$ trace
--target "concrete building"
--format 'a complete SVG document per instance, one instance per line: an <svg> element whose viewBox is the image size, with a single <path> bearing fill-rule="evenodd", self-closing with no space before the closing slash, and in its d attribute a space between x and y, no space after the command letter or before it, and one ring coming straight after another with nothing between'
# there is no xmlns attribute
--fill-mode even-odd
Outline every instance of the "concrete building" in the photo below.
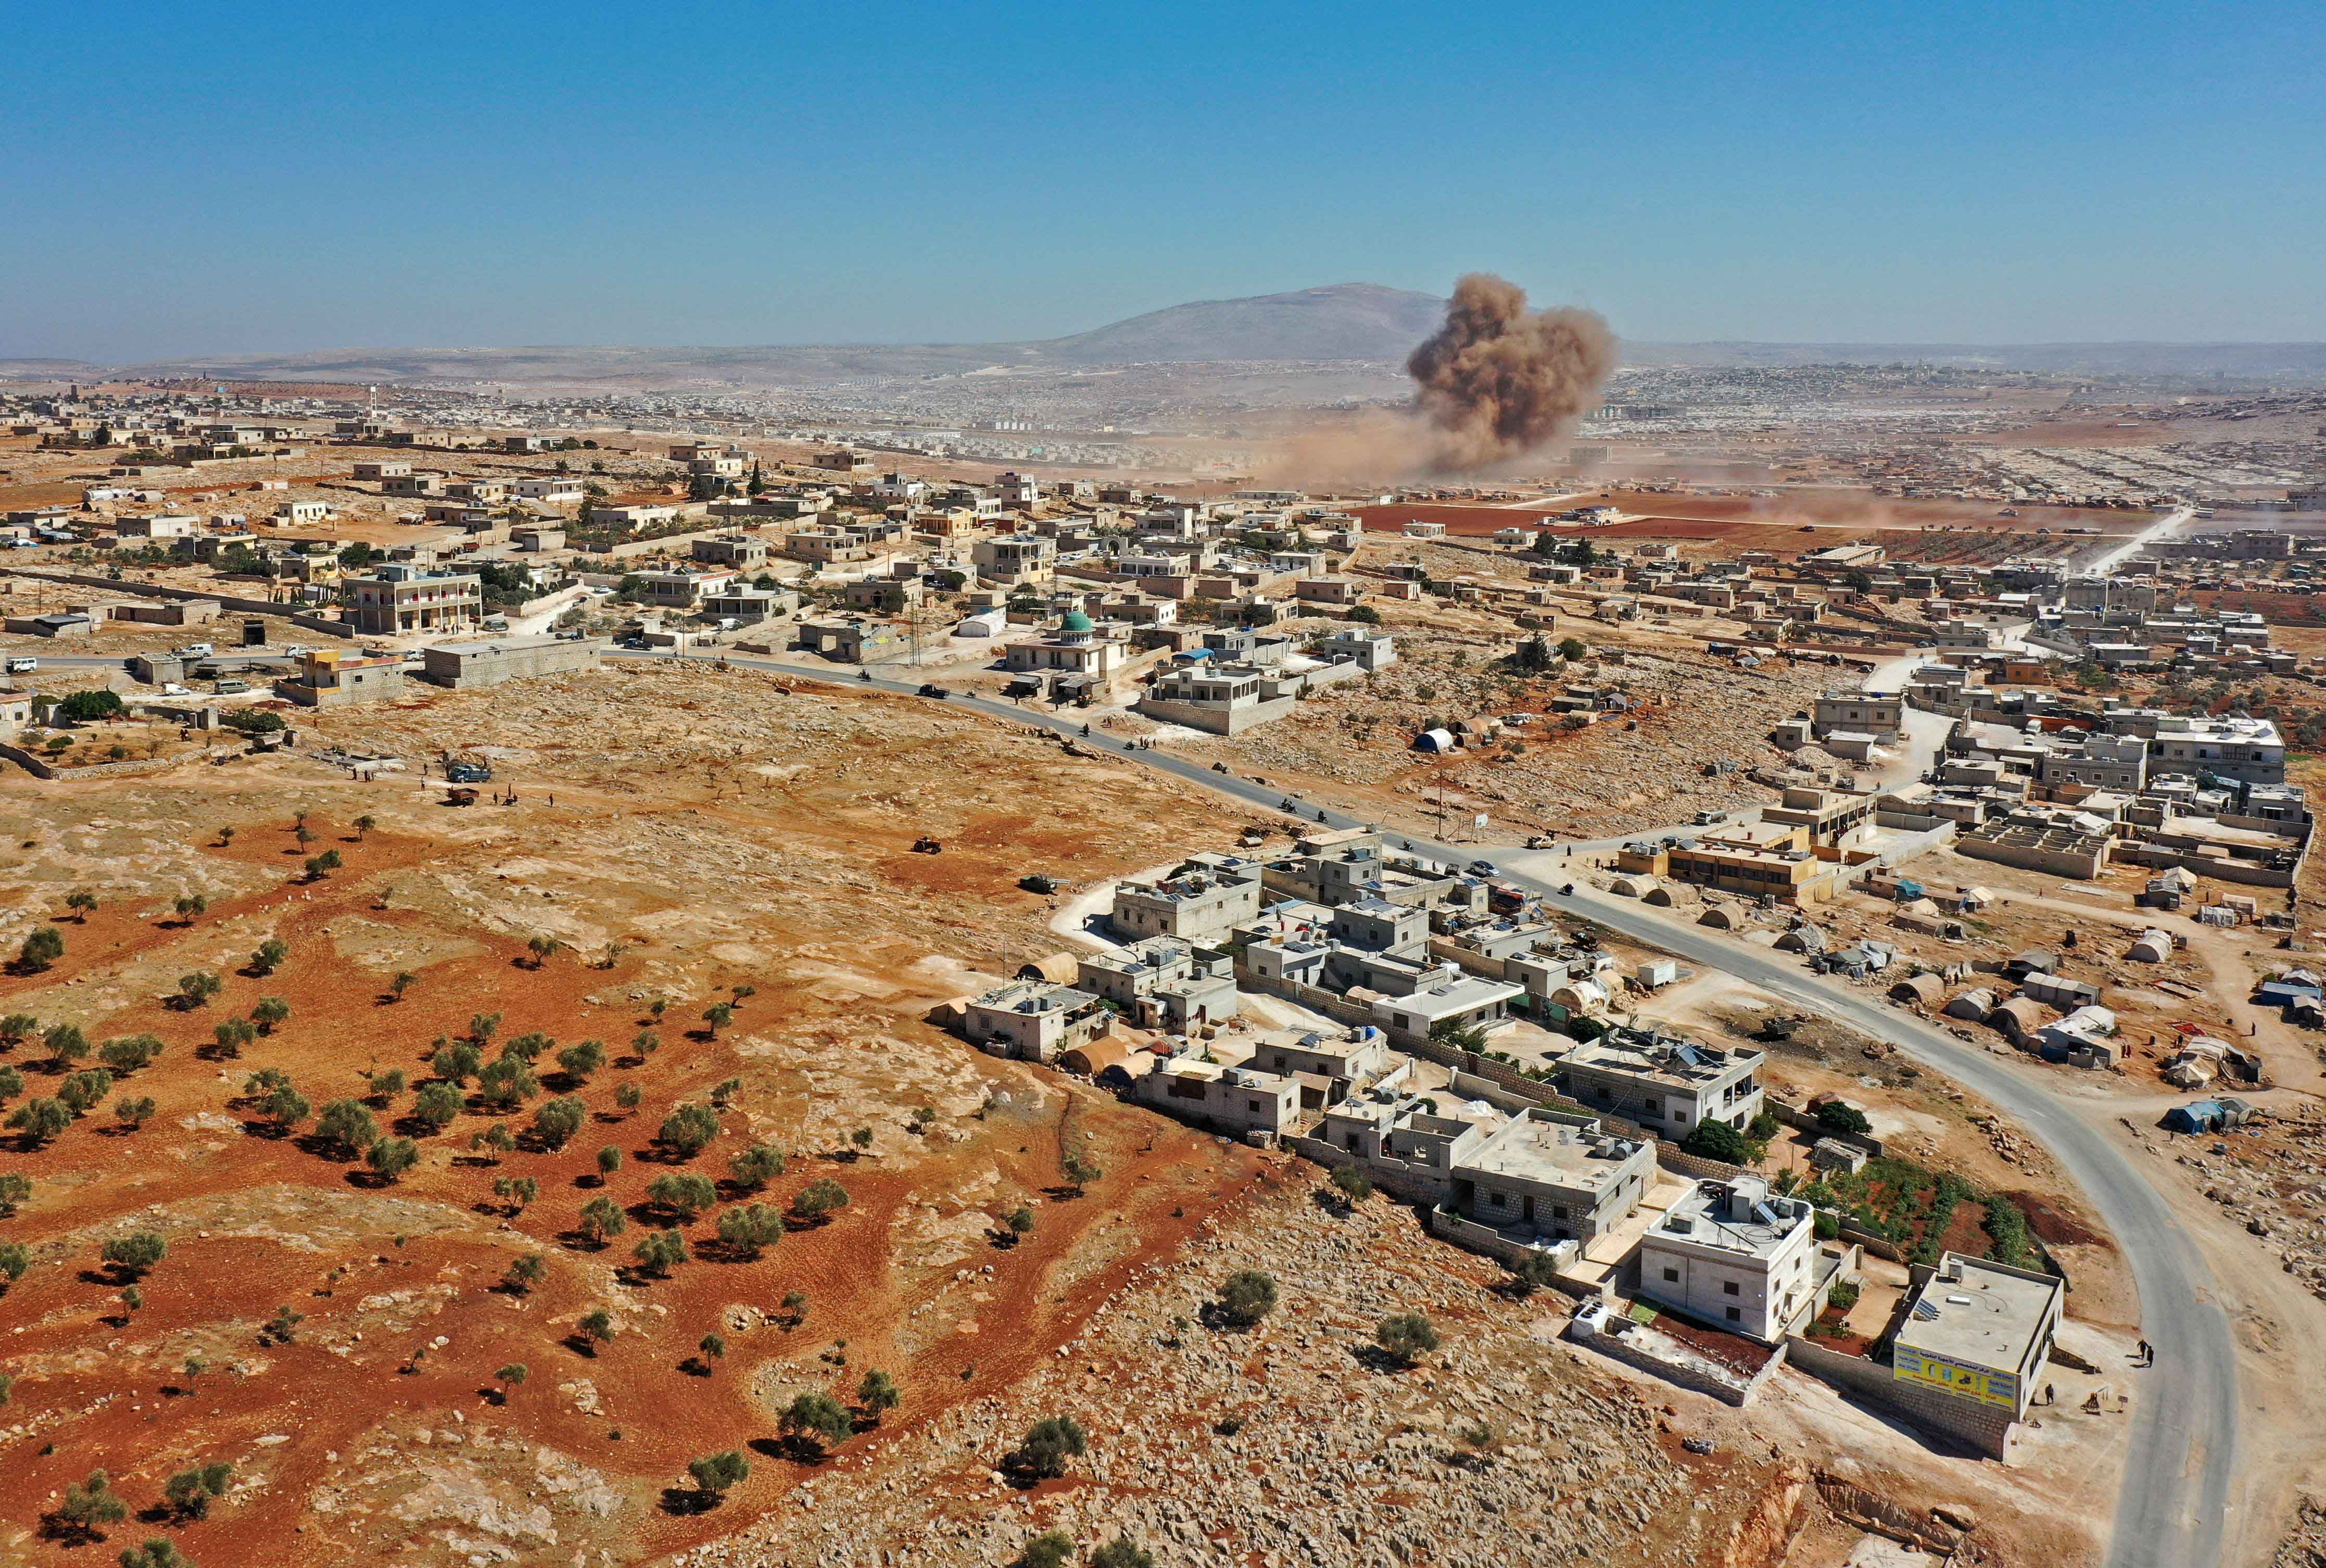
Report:
<svg viewBox="0 0 2326 1568"><path fill-rule="evenodd" d="M573 641L552 636L505 638L491 642L442 645L424 649L420 677L436 685L462 690L490 686L510 680L597 668L602 645L596 641Z"/></svg>
<svg viewBox="0 0 2326 1568"><path fill-rule="evenodd" d="M1060 1051L1081 1045L1111 1032L1114 1016L1095 995L1058 983L1041 980L1019 980L997 988L966 1003L963 1012L963 1033L989 1053L1043 1063L1049 1063Z"/></svg>
<svg viewBox="0 0 2326 1568"><path fill-rule="evenodd" d="M390 636L412 631L474 629L482 615L482 592L479 576L468 572L439 572L392 562L376 569L370 576L345 579L340 585L349 620L360 635Z"/></svg>
<svg viewBox="0 0 2326 1568"><path fill-rule="evenodd" d="M1397 1043L1409 1044L1428 1039L1434 1028L1462 1029L1476 1028L1490 1034L1509 1025L1509 1004L1525 994L1521 987L1455 971L1434 984L1408 994L1376 997L1371 1005L1373 1020Z"/></svg>
<svg viewBox="0 0 2326 1568"><path fill-rule="evenodd" d="M1675 1204L1641 1242L1640 1294L1701 1322L1768 1343L1781 1341L1813 1317L1819 1305L1813 1209L1806 1202L1773 1195L1760 1177L1740 1176L1730 1182L1703 1181L1689 1197Z"/></svg>
<svg viewBox="0 0 2326 1568"><path fill-rule="evenodd" d="M1121 668L1128 659L1127 646L1121 640L1105 635L1083 610L1071 610L1063 617L1058 634L1052 637L1009 645L1004 652L1004 668L1012 673L1069 675L1104 680Z"/></svg>
<svg viewBox="0 0 2326 1568"><path fill-rule="evenodd" d="M1084 955L1079 958L1077 986L1116 1007L1139 1026L1183 1033L1236 1016L1240 1006L1231 955L1171 936L1153 936L1130 944Z"/></svg>
<svg viewBox="0 0 2326 1568"><path fill-rule="evenodd" d="M2054 1276L1949 1252L1942 1253L1935 1269L1917 1268L1902 1323L1894 1338L1892 1373L1897 1394L1912 1413L1937 1421L2000 1458L2007 1452L2015 1423L2024 1418L2035 1394L2062 1310L2063 1283Z"/></svg>
<svg viewBox="0 0 2326 1568"><path fill-rule="evenodd" d="M703 598L721 593L734 584L738 574L732 571L698 571L682 570L636 574L632 586L640 601L661 609L694 610Z"/></svg>
<svg viewBox="0 0 2326 1568"><path fill-rule="evenodd" d="M1195 945L1217 946L1229 942L1236 927L1256 918L1261 911L1261 879L1258 867L1234 862L1196 865L1178 875L1147 883L1126 880L1116 884L1108 920L1113 930L1133 940L1159 935L1174 937Z"/></svg>
<svg viewBox="0 0 2326 1568"><path fill-rule="evenodd" d="M1294 1078L1244 1067L1232 1067L1185 1057L1165 1062L1136 1084L1135 1098L1140 1104L1246 1140L1270 1141L1294 1128L1300 1119L1299 1086Z"/></svg>
<svg viewBox="0 0 2326 1568"><path fill-rule="evenodd" d="M1537 1108L1512 1118L1456 1160L1452 1169L1451 1205L1465 1217L1523 1242L1570 1239L1586 1245L1630 1216L1654 1181L1656 1165L1651 1144L1607 1137L1596 1119Z"/></svg>
<svg viewBox="0 0 2326 1568"><path fill-rule="evenodd" d="M1303 1109L1324 1109L1381 1084L1410 1060L1391 1054L1386 1035L1371 1026L1357 1026L1332 1034L1292 1029L1277 1030L1256 1042L1249 1064L1299 1081Z"/></svg>
<svg viewBox="0 0 2326 1568"><path fill-rule="evenodd" d="M200 529L200 520L196 515L164 513L138 516L126 516L116 519L114 524L115 533L119 538L154 540L191 537Z"/></svg>
<svg viewBox="0 0 2326 1568"><path fill-rule="evenodd" d="M296 675L274 682L276 694L303 706L320 709L346 707L394 699L403 694L405 670L399 654L369 655L333 649L311 652L302 656Z"/></svg>
<svg viewBox="0 0 2326 1568"><path fill-rule="evenodd" d="M1764 1104L1764 1090L1756 1074L1764 1059L1762 1053L1737 1048L1725 1049L1657 1032L1618 1026L1562 1055L1557 1062L1558 1087L1571 1099L1635 1122L1678 1141L1704 1121L1718 1121L1741 1130L1758 1116Z"/></svg>
<svg viewBox="0 0 2326 1568"><path fill-rule="evenodd" d="M740 533L732 533L694 539L691 545L691 558L698 562L731 568L739 571L755 571L764 565L769 556L769 546L764 540Z"/></svg>
<svg viewBox="0 0 2326 1568"><path fill-rule="evenodd" d="M1901 694L1866 691L1828 691L1816 700L1812 710L1813 731L1820 738L1834 730L1872 734L1880 743L1893 744L1903 738L1904 702Z"/></svg>
<svg viewBox="0 0 2326 1568"><path fill-rule="evenodd" d="M2285 747L2276 726L2271 720L2232 716L2167 716L2158 719L2151 754L2157 772L2210 775L2247 784L2278 784L2284 783Z"/></svg>
<svg viewBox="0 0 2326 1568"><path fill-rule="evenodd" d="M977 541L971 549L971 563L978 575L989 581L1005 585L1033 584L1050 581L1055 576L1057 543L1052 538L1030 534L1007 534Z"/></svg>

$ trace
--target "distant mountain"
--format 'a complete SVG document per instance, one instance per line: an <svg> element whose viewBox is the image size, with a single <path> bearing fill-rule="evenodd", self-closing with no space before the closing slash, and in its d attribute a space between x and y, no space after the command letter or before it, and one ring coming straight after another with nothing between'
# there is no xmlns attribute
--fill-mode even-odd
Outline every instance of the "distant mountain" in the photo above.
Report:
<svg viewBox="0 0 2326 1568"><path fill-rule="evenodd" d="M811 388L853 381L957 376L991 368L1060 372L1108 364L1347 361L1400 364L1441 321L1446 302L1429 293L1351 283L1281 293L1176 305L1070 336L1011 343L693 347L374 348L274 355L215 355L110 367L113 375L352 383L491 384L612 392L696 386ZM2134 375L2318 385L2326 382L2326 343L1800 344L1726 341L1677 343L1626 341L1622 357L1630 366L1783 366L1926 362L1951 366L2097 376ZM100 368L73 360L0 360L0 378L93 378Z"/></svg>
<svg viewBox="0 0 2326 1568"><path fill-rule="evenodd" d="M1430 294L1363 283L1347 283L1284 293L1177 305L1076 335L1028 345L1042 357L1079 363L1332 360L1401 360L1441 323L1447 302Z"/></svg>

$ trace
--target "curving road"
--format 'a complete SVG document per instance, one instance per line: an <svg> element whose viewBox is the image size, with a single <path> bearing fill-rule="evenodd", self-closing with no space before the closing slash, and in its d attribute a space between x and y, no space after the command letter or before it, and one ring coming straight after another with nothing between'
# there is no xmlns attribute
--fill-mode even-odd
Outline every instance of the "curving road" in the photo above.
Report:
<svg viewBox="0 0 2326 1568"><path fill-rule="evenodd" d="M1729 941L1579 883L1570 884L1515 868L1521 860L1539 868L1549 856L1475 846L1456 847L1417 837L1397 840L1425 855L1458 864L1482 859L1493 863L1501 878L1548 897L1553 905L1700 965L1736 976L1800 1008L1836 1020L1889 1043L2010 1112L2046 1147L2087 1195L2128 1260L2140 1296L2145 1335L2156 1347L2156 1363L2136 1384L2126 1469L2106 1560L2109 1568L2218 1568L2238 1440L2238 1371L2231 1324L2212 1295L2209 1268L2127 1146L2016 1063L1796 967L1770 950ZM1158 751L1142 750L1073 719L957 693L948 704L1049 729L1268 812L1276 812L1284 791ZM635 658L709 657L831 682L914 695L918 683L851 676L842 667L811 667L779 659L610 650L608 656ZM1330 827L1362 825L1346 813L1304 803L1304 814Z"/></svg>

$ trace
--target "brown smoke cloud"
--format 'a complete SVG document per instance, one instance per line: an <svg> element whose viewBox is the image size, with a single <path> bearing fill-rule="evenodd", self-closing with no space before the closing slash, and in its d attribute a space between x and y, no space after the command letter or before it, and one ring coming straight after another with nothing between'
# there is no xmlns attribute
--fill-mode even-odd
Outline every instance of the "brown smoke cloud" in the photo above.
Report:
<svg viewBox="0 0 2326 1568"><path fill-rule="evenodd" d="M1470 274L1458 282L1442 329L1414 351L1408 363L1421 413L1445 438L1443 467L1474 469L1523 455L1561 434L1598 404L1602 385L1616 366L1616 339L1605 320L1595 312L1566 307L1531 312L1522 289L1490 274Z"/></svg>
<svg viewBox="0 0 2326 1568"><path fill-rule="evenodd" d="M1441 329L1412 352L1407 366L1417 385L1415 405L1400 412L1372 411L1331 420L1291 440L1262 472L1273 482L1298 483L1330 478L1379 484L1436 475L1473 474L1518 461L1566 431L1598 404L1604 382L1616 366L1618 342L1605 320L1595 312L1567 307L1531 312L1522 289L1492 274L1471 274L1459 280Z"/></svg>

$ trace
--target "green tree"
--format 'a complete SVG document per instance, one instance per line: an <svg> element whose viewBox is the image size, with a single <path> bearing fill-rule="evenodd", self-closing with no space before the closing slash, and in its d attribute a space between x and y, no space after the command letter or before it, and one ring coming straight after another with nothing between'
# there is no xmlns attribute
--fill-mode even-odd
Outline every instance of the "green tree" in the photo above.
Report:
<svg viewBox="0 0 2326 1568"><path fill-rule="evenodd" d="M731 1022L734 1009L730 1003L721 1002L712 1004L703 1011L702 1017L709 1027L709 1032L714 1039L719 1030L728 1025Z"/></svg>
<svg viewBox="0 0 2326 1568"><path fill-rule="evenodd" d="M174 902L173 910L181 923L191 924L193 919L207 912L207 897L199 894L180 895Z"/></svg>
<svg viewBox="0 0 2326 1568"><path fill-rule="evenodd" d="M13 1013L0 1018L0 1044L11 1047L23 1044L38 1033L40 1025L36 1016L27 1013Z"/></svg>
<svg viewBox="0 0 2326 1568"><path fill-rule="evenodd" d="M260 1109L284 1132L307 1118L312 1109L310 1102L286 1081L273 1090L261 1103Z"/></svg>
<svg viewBox="0 0 2326 1568"><path fill-rule="evenodd" d="M1224 1281L1219 1297L1219 1312L1231 1323L1246 1328L1257 1325L1275 1308L1279 1298L1278 1286L1270 1275L1254 1268L1234 1270Z"/></svg>
<svg viewBox="0 0 2326 1568"><path fill-rule="evenodd" d="M206 1517L212 1500L224 1496L233 1477L233 1466L222 1461L194 1467L173 1474L164 1485L164 1497L173 1513L181 1519L199 1519Z"/></svg>
<svg viewBox="0 0 2326 1568"><path fill-rule="evenodd" d="M371 1170L389 1183L395 1183L418 1162L418 1151L412 1139L400 1137L380 1138L371 1146L365 1158Z"/></svg>
<svg viewBox="0 0 2326 1568"><path fill-rule="evenodd" d="M538 1081L521 1058L505 1057L486 1065L478 1074L479 1092L487 1104L500 1111L513 1109L538 1090Z"/></svg>
<svg viewBox="0 0 2326 1568"><path fill-rule="evenodd" d="M117 1075L126 1075L146 1067L164 1051L163 1042L152 1034L143 1034L107 1040L98 1049L98 1055L100 1062Z"/></svg>
<svg viewBox="0 0 2326 1568"><path fill-rule="evenodd" d="M851 1414L828 1394L819 1390L805 1392L796 1396L779 1418L779 1430L796 1445L813 1455L818 1455L851 1435L855 1425Z"/></svg>
<svg viewBox="0 0 2326 1568"><path fill-rule="evenodd" d="M125 1130L135 1132L154 1115L158 1108L153 1097L124 1097L116 1102L115 1109L116 1121Z"/></svg>
<svg viewBox="0 0 2326 1568"><path fill-rule="evenodd" d="M106 1263L132 1279L141 1278L167 1257L168 1245L162 1236L151 1230L137 1230L107 1240L100 1253Z"/></svg>
<svg viewBox="0 0 2326 1568"><path fill-rule="evenodd" d="M577 1097L568 1096L544 1101L534 1113L535 1130L551 1149L562 1149L584 1125L587 1118L586 1105Z"/></svg>
<svg viewBox="0 0 2326 1568"><path fill-rule="evenodd" d="M812 1183L794 1199L792 1211L803 1220L813 1222L819 1221L830 1213L847 1205L850 1200L847 1191L836 1181L825 1176Z"/></svg>
<svg viewBox="0 0 2326 1568"><path fill-rule="evenodd" d="M1682 1143L1682 1150L1692 1156L1741 1165L1749 1160L1751 1153L1747 1140L1743 1133L1723 1122L1707 1120L1698 1124Z"/></svg>
<svg viewBox="0 0 2326 1568"><path fill-rule="evenodd" d="M1531 1295L1536 1290L1547 1287L1555 1283L1558 1273L1558 1264L1549 1252L1531 1249L1513 1267L1512 1279L1514 1287L1521 1295Z"/></svg>
<svg viewBox="0 0 2326 1568"><path fill-rule="evenodd" d="M71 692L54 705L54 713L66 719L82 724L100 719L121 717L126 711L126 706L118 694L107 689L98 688Z"/></svg>
<svg viewBox="0 0 2326 1568"><path fill-rule="evenodd" d="M675 1230L658 1230L649 1232L639 1239L633 1248L633 1256L645 1272L656 1277L665 1276L672 1266L688 1260L690 1255L683 1235Z"/></svg>
<svg viewBox="0 0 2326 1568"><path fill-rule="evenodd" d="M23 1244L12 1241L0 1241L0 1282L12 1285L22 1278L30 1267L30 1254Z"/></svg>
<svg viewBox="0 0 2326 1568"><path fill-rule="evenodd" d="M575 1081L585 1081L603 1065L606 1058L605 1049L601 1042L590 1038L559 1053L557 1058L560 1070Z"/></svg>
<svg viewBox="0 0 2326 1568"><path fill-rule="evenodd" d="M1815 1115L1819 1127L1828 1132L1861 1136L1871 1135L1872 1124L1863 1110L1837 1099L1825 1100L1818 1109Z"/></svg>
<svg viewBox="0 0 2326 1568"><path fill-rule="evenodd" d="M60 1066L68 1066L86 1056L89 1051L89 1044L83 1031L76 1025L67 1022L51 1025L43 1033L42 1041L49 1062Z"/></svg>
<svg viewBox="0 0 2326 1568"><path fill-rule="evenodd" d="M278 938L269 937L252 951L249 967L260 976L271 975L286 960L290 951L288 943Z"/></svg>
<svg viewBox="0 0 2326 1568"><path fill-rule="evenodd" d="M415 1095L413 1113L416 1119L437 1132L450 1126L464 1108L465 1098L452 1083L440 1081L423 1085Z"/></svg>
<svg viewBox="0 0 2326 1568"><path fill-rule="evenodd" d="M316 1135L349 1158L371 1147L380 1136L370 1111L358 1099L338 1099L326 1103L321 1109L316 1122Z"/></svg>
<svg viewBox="0 0 2326 1568"><path fill-rule="evenodd" d="M520 1295L528 1294L531 1288L543 1281L546 1272L545 1260L541 1254L528 1253L515 1258L504 1273L502 1286L510 1293Z"/></svg>
<svg viewBox="0 0 2326 1568"><path fill-rule="evenodd" d="M899 1405L902 1396L894 1379L886 1371L869 1369L860 1382L856 1400L858 1407L877 1424L881 1416Z"/></svg>
<svg viewBox="0 0 2326 1568"><path fill-rule="evenodd" d="M683 1158L691 1158L702 1152L718 1135L721 1129L717 1114L706 1106L687 1102L676 1107L662 1124L656 1141L678 1154Z"/></svg>
<svg viewBox="0 0 2326 1568"><path fill-rule="evenodd" d="M373 1097L382 1101L391 1100L405 1091L408 1085L407 1076L402 1069L392 1069L385 1072L371 1072L367 1075L369 1089Z"/></svg>
<svg viewBox="0 0 2326 1568"><path fill-rule="evenodd" d="M510 1391L526 1381L529 1374L526 1364L512 1362L502 1366L494 1374L496 1381L501 1385L498 1402L505 1406Z"/></svg>
<svg viewBox="0 0 2326 1568"><path fill-rule="evenodd" d="M609 1177L620 1170L624 1160L623 1151L617 1146L608 1145L601 1147L596 1156L596 1166L601 1179Z"/></svg>
<svg viewBox="0 0 2326 1568"><path fill-rule="evenodd" d="M730 1174L738 1185L748 1191L759 1191L770 1181L782 1174L786 1167L786 1159L780 1149L769 1145L760 1144L751 1146L731 1156L729 1163Z"/></svg>
<svg viewBox="0 0 2326 1568"><path fill-rule="evenodd" d="M1087 1436L1078 1422L1071 1415L1055 1415L1039 1420L1029 1430L1017 1455L1022 1467L1034 1476L1052 1480L1065 1473L1068 1460L1087 1453Z"/></svg>
<svg viewBox="0 0 2326 1568"><path fill-rule="evenodd" d="M1004 1218L1004 1227L1013 1242L1033 1232L1036 1227L1036 1217L1029 1207L1021 1204L1009 1211Z"/></svg>
<svg viewBox="0 0 2326 1568"><path fill-rule="evenodd" d="M1587 657L1588 648L1580 639L1569 636L1558 645L1558 650L1561 656L1571 663Z"/></svg>
<svg viewBox="0 0 2326 1568"><path fill-rule="evenodd" d="M291 1016L291 1007L282 997L263 997L251 1009L250 1017L261 1035L269 1035Z"/></svg>
<svg viewBox="0 0 2326 1568"><path fill-rule="evenodd" d="M217 996L223 988L223 982L218 975L206 971L195 971L180 977L177 985L177 991L184 1005L190 1007L201 1007Z"/></svg>
<svg viewBox="0 0 2326 1568"><path fill-rule="evenodd" d="M18 1173L0 1173L0 1217L12 1217L19 1207L29 1201L34 1189L33 1180Z"/></svg>
<svg viewBox="0 0 2326 1568"><path fill-rule="evenodd" d="M580 1227L583 1234L593 1243L601 1247L611 1239L619 1235L627 1229L628 1221L620 1206L609 1197L601 1195L589 1201L581 1210Z"/></svg>
<svg viewBox="0 0 2326 1568"><path fill-rule="evenodd" d="M218 1055L229 1059L237 1058L243 1047L254 1043L257 1036L256 1025L248 1018L236 1017L224 1020L215 1025L213 1035L215 1050Z"/></svg>
<svg viewBox="0 0 2326 1568"><path fill-rule="evenodd" d="M310 881L324 879L330 872L341 868L344 860L337 849L328 849L321 854L311 858L304 862L305 878Z"/></svg>
<svg viewBox="0 0 2326 1568"><path fill-rule="evenodd" d="M68 910L71 912L76 923L86 923L87 916L99 908L98 901L94 894L85 889L76 888L68 894L64 901Z"/></svg>
<svg viewBox="0 0 2326 1568"><path fill-rule="evenodd" d="M1483 1027L1475 1023L1465 1023L1456 1018L1448 1017L1438 1020L1428 1027L1428 1037L1431 1042L1456 1050L1475 1053L1484 1053L1489 1047L1489 1040Z"/></svg>
<svg viewBox="0 0 2326 1568"><path fill-rule="evenodd" d="M532 960L531 967L537 970L544 967L547 960L557 952L563 945L557 939L543 934L535 934L528 940L527 948Z"/></svg>
<svg viewBox="0 0 2326 1568"><path fill-rule="evenodd" d="M693 1173L668 1172L655 1178L647 1189L647 1197L657 1206L683 1216L690 1222L716 1202L716 1188L708 1178Z"/></svg>
<svg viewBox="0 0 2326 1568"><path fill-rule="evenodd" d="M1070 1196L1080 1198L1087 1186L1103 1175L1103 1169L1079 1148L1067 1150L1061 1161L1062 1174L1065 1176Z"/></svg>
<svg viewBox="0 0 2326 1568"><path fill-rule="evenodd" d="M128 1515L127 1505L112 1490L107 1472L100 1469L92 1471L86 1481L68 1485L54 1514L70 1534L85 1536L97 1533L98 1526L122 1522Z"/></svg>
<svg viewBox="0 0 2326 1568"><path fill-rule="evenodd" d="M483 1064L481 1053L474 1044L445 1041L434 1051L430 1059L430 1070L439 1077L453 1085L465 1088L470 1080L480 1072Z"/></svg>
<svg viewBox="0 0 2326 1568"><path fill-rule="evenodd" d="M595 1346L611 1343L619 1331L606 1308L598 1308L584 1314L578 1320L577 1328L585 1344L591 1347L591 1353L595 1355Z"/></svg>
<svg viewBox="0 0 2326 1568"><path fill-rule="evenodd" d="M185 1556L172 1541L165 1536L148 1537L140 1546L123 1550L116 1558L122 1568L196 1568L191 1560Z"/></svg>
<svg viewBox="0 0 2326 1568"><path fill-rule="evenodd" d="M779 1240L784 1228L781 1214L775 1207L756 1202L726 1210L719 1218L717 1231L721 1243L746 1258L757 1259L766 1248Z"/></svg>
<svg viewBox="0 0 2326 1568"><path fill-rule="evenodd" d="M103 1101L113 1087L114 1079L109 1070L91 1069L69 1074L58 1086L57 1098L77 1117L86 1114Z"/></svg>
<svg viewBox="0 0 2326 1568"><path fill-rule="evenodd" d="M57 1099L39 1096L28 1100L12 1114L6 1125L23 1133L35 1147L44 1146L69 1127L74 1118L71 1112Z"/></svg>
<svg viewBox="0 0 2326 1568"><path fill-rule="evenodd" d="M614 1096L616 1106L626 1113L635 1112L642 1102L643 1091L637 1083L627 1081L618 1086Z"/></svg>
<svg viewBox="0 0 2326 1568"><path fill-rule="evenodd" d="M15 966L24 973L44 972L64 955L65 944L61 932L52 926L35 927L21 942Z"/></svg>
<svg viewBox="0 0 2326 1568"><path fill-rule="evenodd" d="M735 1451L723 1451L693 1460L689 1463L689 1471L700 1490L716 1498L722 1498L727 1491L747 1480L750 1473L749 1462Z"/></svg>
<svg viewBox="0 0 2326 1568"><path fill-rule="evenodd" d="M387 993L394 1000L400 1001L410 986L415 983L419 977L412 971L401 970L395 975L388 985Z"/></svg>
<svg viewBox="0 0 2326 1568"><path fill-rule="evenodd" d="M1426 1314L1418 1311L1389 1314L1382 1319L1375 1331L1375 1344L1400 1367L1410 1367L1421 1355L1437 1350L1441 1341L1438 1333Z"/></svg>

